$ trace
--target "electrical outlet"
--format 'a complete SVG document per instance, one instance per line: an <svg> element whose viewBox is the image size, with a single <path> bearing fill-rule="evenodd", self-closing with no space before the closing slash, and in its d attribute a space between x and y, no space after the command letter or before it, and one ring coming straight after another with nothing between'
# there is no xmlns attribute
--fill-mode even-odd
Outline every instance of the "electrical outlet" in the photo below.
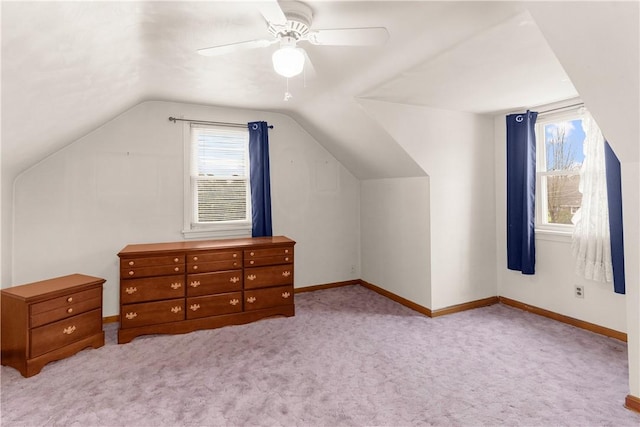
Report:
<svg viewBox="0 0 640 427"><path fill-rule="evenodd" d="M574 291L576 299L577 298L584 298L584 286L579 285L575 285Z"/></svg>
<svg viewBox="0 0 640 427"><path fill-rule="evenodd" d="M356 273L356 269L355 265L351 265L350 272L351 274L355 274Z"/></svg>

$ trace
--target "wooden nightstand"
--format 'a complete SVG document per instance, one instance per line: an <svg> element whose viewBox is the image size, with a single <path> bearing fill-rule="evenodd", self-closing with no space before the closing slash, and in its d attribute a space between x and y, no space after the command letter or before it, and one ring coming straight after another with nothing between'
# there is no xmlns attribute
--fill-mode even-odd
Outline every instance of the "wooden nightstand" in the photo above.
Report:
<svg viewBox="0 0 640 427"><path fill-rule="evenodd" d="M30 377L40 372L44 365L50 362L68 357L87 347L99 348L104 345L104 333L102 329L102 286L106 279L79 274L65 276L1 290L1 364L16 368L24 377Z"/></svg>

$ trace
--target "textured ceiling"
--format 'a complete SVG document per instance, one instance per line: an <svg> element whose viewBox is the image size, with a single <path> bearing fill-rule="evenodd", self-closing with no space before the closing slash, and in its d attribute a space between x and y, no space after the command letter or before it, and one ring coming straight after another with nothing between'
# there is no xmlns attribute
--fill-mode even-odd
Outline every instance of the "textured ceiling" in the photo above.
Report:
<svg viewBox="0 0 640 427"><path fill-rule="evenodd" d="M202 57L195 52L199 48L265 37L268 31L256 3L243 1L155 2L2 2L2 175L12 180L16 174L144 100L164 100L275 111L291 115L350 170L359 178L423 175L419 167L372 120L357 103L359 97L484 113L538 104L577 94L534 24L518 2L346 1L307 1L314 11L313 29L370 26L386 26L390 33L390 41L382 47L352 47L304 46L315 66L316 78L295 77L288 82L293 99L283 101L287 81L273 72L269 56L276 46L219 57Z"/></svg>

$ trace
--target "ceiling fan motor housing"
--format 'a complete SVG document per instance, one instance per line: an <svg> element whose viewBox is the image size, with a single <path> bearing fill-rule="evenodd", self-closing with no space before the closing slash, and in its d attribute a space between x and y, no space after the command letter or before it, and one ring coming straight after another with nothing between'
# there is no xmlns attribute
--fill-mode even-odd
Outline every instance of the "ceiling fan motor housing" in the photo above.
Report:
<svg viewBox="0 0 640 427"><path fill-rule="evenodd" d="M287 21L284 25L269 23L269 31L276 37L280 38L289 37L294 39L297 41L307 36L311 27L312 17L312 11L310 7L300 2L285 2L281 3L284 15L287 19Z"/></svg>

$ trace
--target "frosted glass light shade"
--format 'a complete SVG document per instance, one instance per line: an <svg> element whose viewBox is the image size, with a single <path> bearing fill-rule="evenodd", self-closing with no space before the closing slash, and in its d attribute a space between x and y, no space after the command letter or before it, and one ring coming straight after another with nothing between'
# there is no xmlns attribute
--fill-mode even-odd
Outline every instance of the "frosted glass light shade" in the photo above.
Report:
<svg viewBox="0 0 640 427"><path fill-rule="evenodd" d="M274 69L277 73L287 78L295 76L299 74L303 71L305 60L305 56L302 49L291 46L284 46L273 52L272 59Z"/></svg>

